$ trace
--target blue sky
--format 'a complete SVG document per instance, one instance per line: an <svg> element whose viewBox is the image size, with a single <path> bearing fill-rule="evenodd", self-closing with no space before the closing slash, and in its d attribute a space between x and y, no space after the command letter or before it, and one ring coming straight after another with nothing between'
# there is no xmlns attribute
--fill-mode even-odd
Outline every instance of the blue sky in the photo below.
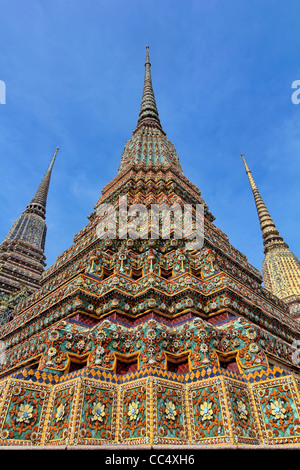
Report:
<svg viewBox="0 0 300 470"><path fill-rule="evenodd" d="M300 188L299 181L300 159L300 106L291 102L291 83L300 78L300 37L299 30L300 4L298 0L204 0L52 0L0 1L0 79L6 83L6 105L0 105L0 137L1 159L0 190L0 241L4 239L12 223L21 213L32 198L49 163L56 146L60 148L54 168L48 197L46 254L48 267L72 244L74 235L85 226L102 189L116 174L124 146L136 125L143 87L145 47L149 43L152 68L152 80L162 126L177 150L185 175L200 188L203 197L216 218L215 223L229 236L230 242L247 256L250 263L260 269L263 257L261 234L253 198L240 155L244 153L255 180L280 233L298 258L300 253Z"/></svg>

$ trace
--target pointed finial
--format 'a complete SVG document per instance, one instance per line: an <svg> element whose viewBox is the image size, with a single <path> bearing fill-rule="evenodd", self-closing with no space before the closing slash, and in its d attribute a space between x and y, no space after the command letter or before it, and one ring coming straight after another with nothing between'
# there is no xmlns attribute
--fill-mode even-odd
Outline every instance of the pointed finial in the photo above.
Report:
<svg viewBox="0 0 300 470"><path fill-rule="evenodd" d="M47 198L51 175L52 170L59 148L57 147L52 158L49 166L42 181L41 182L39 187L35 195L26 209L27 212L35 212L45 218Z"/></svg>
<svg viewBox="0 0 300 470"><path fill-rule="evenodd" d="M55 150L55 151L50 164L48 170L48 171L52 171L53 166L56 159L56 157L59 149L58 146Z"/></svg>
<svg viewBox="0 0 300 470"><path fill-rule="evenodd" d="M47 196L49 188L52 169L59 149L57 147L52 158L49 166L41 182L35 195L22 214L14 223L6 236L5 240L23 240L36 246L43 251L44 251L46 233L47 229L45 220ZM43 268L44 266L44 260L43 262Z"/></svg>
<svg viewBox="0 0 300 470"><path fill-rule="evenodd" d="M151 65L149 51L149 47L147 44L146 49L146 58L145 65L148 64L150 64L151 67Z"/></svg>
<svg viewBox="0 0 300 470"><path fill-rule="evenodd" d="M246 162L245 157L244 159L244 155L245 154L241 153L241 156L243 160L246 170L246 172L250 171Z"/></svg>
<svg viewBox="0 0 300 470"><path fill-rule="evenodd" d="M149 46L146 46L146 58L145 65L144 86L141 105L139 114L138 125L143 121L147 119L149 123L150 119L152 123L156 123L159 127L162 130L158 112L155 99L154 92L152 86L151 70L151 66L149 50Z"/></svg>
<svg viewBox="0 0 300 470"><path fill-rule="evenodd" d="M252 176L251 172L248 166L245 158L243 152L241 155L243 160L246 171L246 173L248 177L252 191L256 190L258 191L254 180Z"/></svg>
<svg viewBox="0 0 300 470"><path fill-rule="evenodd" d="M288 246L280 235L275 225L259 192L245 159L244 154L241 154L243 160L254 198L258 215L259 220L262 232L264 247L264 253L268 253L266 252L275 245L277 246L280 244L289 247Z"/></svg>

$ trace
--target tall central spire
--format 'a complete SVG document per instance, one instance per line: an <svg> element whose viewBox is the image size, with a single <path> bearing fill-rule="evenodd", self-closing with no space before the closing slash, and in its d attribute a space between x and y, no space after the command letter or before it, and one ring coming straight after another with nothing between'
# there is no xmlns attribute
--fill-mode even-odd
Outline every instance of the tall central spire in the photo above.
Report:
<svg viewBox="0 0 300 470"><path fill-rule="evenodd" d="M157 109L156 102L152 85L151 72L151 67L149 51L149 46L146 46L146 57L145 66L144 85L141 105L139 115L138 122L138 126L142 122L146 120L150 120L157 124L161 129L161 122L160 124L159 114Z"/></svg>
<svg viewBox="0 0 300 470"><path fill-rule="evenodd" d="M171 167L178 172L182 173L180 162L174 145L167 139L166 134L161 125L157 108L152 84L151 73L151 66L149 52L149 46L146 46L146 54L144 84L142 98L137 125L133 132L133 136L126 142L119 168L119 173L125 169L133 166L154 167Z"/></svg>

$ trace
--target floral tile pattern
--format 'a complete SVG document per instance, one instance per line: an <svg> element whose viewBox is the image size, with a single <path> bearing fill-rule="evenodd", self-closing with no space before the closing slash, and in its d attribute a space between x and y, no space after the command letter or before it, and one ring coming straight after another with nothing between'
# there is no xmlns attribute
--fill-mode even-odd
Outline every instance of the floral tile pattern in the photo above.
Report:
<svg viewBox="0 0 300 470"><path fill-rule="evenodd" d="M7 392L4 400L1 414L3 418L0 434L0 445L7 443L12 444L25 443L28 445L34 445L40 441L42 437L43 426L45 421L47 402L48 404L50 389L48 387L21 381L16 381L12 380L9 384L9 388ZM3 389L2 393L5 393Z"/></svg>
<svg viewBox="0 0 300 470"><path fill-rule="evenodd" d="M101 444L115 441L115 433L116 429L115 422L115 413L117 393L116 388L107 384L102 384L93 380L83 380L81 383L77 415L80 419L76 420L75 433L75 437L74 442L82 444Z"/></svg>
<svg viewBox="0 0 300 470"><path fill-rule="evenodd" d="M250 391L246 384L231 380L226 379L225 383L228 400L230 407L230 413L232 417L234 437L235 442L239 442L247 444L259 444L258 428L252 403L252 399Z"/></svg>
<svg viewBox="0 0 300 470"><path fill-rule="evenodd" d="M149 442L149 401L149 397L147 397L147 382L135 384L128 384L122 387L121 399L122 407L122 411L120 419L120 440L129 443L145 443Z"/></svg>
<svg viewBox="0 0 300 470"><path fill-rule="evenodd" d="M258 415L263 436L264 443L269 444L285 444L291 442L300 442L300 425L299 414L300 406L299 397L295 383L291 377L283 379L277 379L268 383L258 384L253 386L253 390L255 395L258 411Z"/></svg>
<svg viewBox="0 0 300 470"><path fill-rule="evenodd" d="M226 442L226 436L229 436L225 406L225 402L223 398L220 378L212 380L208 380L203 384L193 384L189 389L189 400L192 419L192 437L194 443L201 443L214 442L221 443Z"/></svg>
<svg viewBox="0 0 300 470"><path fill-rule="evenodd" d="M44 384L34 383L30 380L8 379L0 383L1 398L0 403L0 445L98 445L124 443L134 445L169 444L173 445L192 444L212 444L221 445L242 443L251 445L270 444L291 444L300 443L300 420L299 381L288 375L261 380L254 382L234 379L234 374L217 374L209 378L198 376L193 373L182 375L174 373L164 373L159 368L151 367L147 376L145 369L125 375L118 383L110 383L110 374L102 375L92 374L95 378L90 378L77 376L58 384ZM193 375L195 380L188 382L184 380Z"/></svg>
<svg viewBox="0 0 300 470"><path fill-rule="evenodd" d="M179 443L183 443L187 442L186 406L185 399L185 391L183 387L174 383L160 380L154 380L153 389L154 402L153 404L155 412L154 417L154 432L156 437L154 442L159 443L168 443L172 444Z"/></svg>
<svg viewBox="0 0 300 470"><path fill-rule="evenodd" d="M75 404L76 393L76 388L75 384L71 383L60 386L54 389L54 395L51 404L51 415L47 431L46 442L54 444L59 444L64 443L69 438L72 427L72 421Z"/></svg>

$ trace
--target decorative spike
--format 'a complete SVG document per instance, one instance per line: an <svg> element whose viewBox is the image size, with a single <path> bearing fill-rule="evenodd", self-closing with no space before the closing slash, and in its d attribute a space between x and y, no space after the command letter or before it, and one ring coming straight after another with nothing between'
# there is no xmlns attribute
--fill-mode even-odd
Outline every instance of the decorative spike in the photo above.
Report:
<svg viewBox="0 0 300 470"><path fill-rule="evenodd" d="M49 188L52 169L58 152L59 148L57 147L51 160L50 164L42 181L35 195L26 209L25 212L35 212L45 218L47 197Z"/></svg>
<svg viewBox="0 0 300 470"><path fill-rule="evenodd" d="M275 246L282 245L288 248L288 246L280 235L275 225L259 192L248 166L243 154L241 154L243 160L254 198L261 228L264 246L264 253L267 253L271 248Z"/></svg>
<svg viewBox="0 0 300 470"><path fill-rule="evenodd" d="M56 157L59 149L58 146L55 150L54 154L50 163L49 167L47 171L51 173L52 171L53 166L56 159Z"/></svg>
<svg viewBox="0 0 300 470"><path fill-rule="evenodd" d="M59 149L57 147L45 175L34 197L23 212L13 224L4 240L0 246L0 270L1 274L0 285L2 292L9 293L16 292L18 296L24 288L28 289L28 292L33 292L40 287L40 280L45 267L45 256L44 252L47 229L45 218L47 197L52 169Z"/></svg>
<svg viewBox="0 0 300 470"><path fill-rule="evenodd" d="M139 114L138 125L145 120L150 120L154 123L156 123L161 129L161 125L157 108L153 89L152 85L151 72L151 67L149 51L149 46L146 46L146 58L145 65L144 86L141 105Z"/></svg>
<svg viewBox="0 0 300 470"><path fill-rule="evenodd" d="M170 167L174 168L178 172L182 173L180 162L174 145L167 139L165 131L162 129L155 100L152 84L150 67L151 67L149 52L149 46L146 46L145 74L144 79L144 87L138 122L131 139L126 142L119 167L119 173L130 166L143 164L148 165Z"/></svg>

